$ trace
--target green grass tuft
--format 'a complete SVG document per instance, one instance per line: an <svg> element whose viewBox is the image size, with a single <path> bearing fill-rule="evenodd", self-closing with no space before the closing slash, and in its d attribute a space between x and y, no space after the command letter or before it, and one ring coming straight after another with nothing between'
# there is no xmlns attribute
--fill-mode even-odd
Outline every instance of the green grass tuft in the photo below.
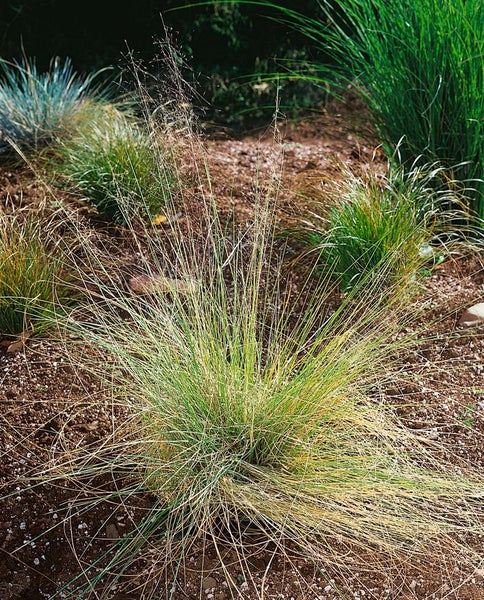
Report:
<svg viewBox="0 0 484 600"><path fill-rule="evenodd" d="M167 138L168 134L158 131L151 136L130 117L112 106L95 107L89 119L84 120L76 134L62 143L59 148L59 158L54 168L65 177L66 181L87 197L88 201L94 206L102 217L115 222L125 222L136 215L144 218L155 217L163 211L168 197L172 196L178 183L178 178L175 167L172 140Z"/></svg>
<svg viewBox="0 0 484 600"><path fill-rule="evenodd" d="M424 265L430 265L445 250L444 237L449 245L456 230L452 224L459 216L463 222L467 219L466 212L457 208L463 201L458 191L450 192L446 188L436 192L434 180L442 175L443 170L438 165L430 165L425 168L415 167L407 172L401 168L391 168L386 175L371 173L358 177L348 171L328 201L312 203L312 214L304 220L305 225L291 233L309 247L308 252L315 255L320 269L333 277L345 292L357 286L361 291L369 286L375 288L375 278L379 280L378 288L382 291L386 288L394 291L397 287L401 293L410 294L417 290L417 274Z"/></svg>
<svg viewBox="0 0 484 600"><path fill-rule="evenodd" d="M75 293L69 282L70 278L52 240L48 240L37 225L22 222L17 218L0 215L0 335L9 336L25 333L42 334L52 327L56 314L73 301Z"/></svg>

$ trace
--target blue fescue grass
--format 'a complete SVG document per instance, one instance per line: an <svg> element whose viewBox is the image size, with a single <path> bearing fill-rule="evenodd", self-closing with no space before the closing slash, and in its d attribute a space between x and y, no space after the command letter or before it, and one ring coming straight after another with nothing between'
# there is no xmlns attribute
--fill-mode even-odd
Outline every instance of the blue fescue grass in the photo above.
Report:
<svg viewBox="0 0 484 600"><path fill-rule="evenodd" d="M76 74L69 58L62 62L60 59L53 60L48 71L43 73L38 72L34 59L25 58L18 62L0 61L0 152L13 148L37 148L66 136L73 130L84 108L93 101L100 101L103 94L93 86L96 74L80 76Z"/></svg>
<svg viewBox="0 0 484 600"><path fill-rule="evenodd" d="M221 223L206 163L195 139L186 143L194 152L190 169L197 177L196 191L181 187L182 197L166 196L168 214L181 210L186 219L172 219L169 232L136 220L126 210L124 231L136 256L136 268L154 285L139 296L120 285L119 271L96 243L79 231L82 249L77 255L85 277L85 304L61 322L69 334L66 350L101 379L114 406L112 432L99 444L81 444L55 456L37 477L43 482L61 480L80 487L79 500L69 508L76 517L100 504L135 506L139 496L150 505L126 536L120 539L92 565L82 566L78 577L57 592L57 597L108 597L126 591L144 599L175 596L176 580L194 544L204 553L209 543L215 545L224 575L236 595L233 562L249 577L246 526L283 553L287 541L329 574L345 568L375 570L392 561L425 569L428 552L441 556L444 570L453 562L474 567L483 561L482 548L472 544L472 535L482 533L484 480L473 464L462 464L459 474L445 459L445 448L403 425L394 408L380 401L386 386L408 377L400 366L408 347L417 344L418 328L398 289L363 296L352 290L338 305L324 279L301 279L286 266L284 250L274 243L275 212L282 165L280 148L263 163L269 165L266 180L260 172L254 173L254 206L249 218L233 229ZM113 482L112 491L103 492L95 485L96 477ZM381 282L369 274L370 292ZM222 550L231 549L231 563L224 562ZM264 577L257 597L266 596Z"/></svg>

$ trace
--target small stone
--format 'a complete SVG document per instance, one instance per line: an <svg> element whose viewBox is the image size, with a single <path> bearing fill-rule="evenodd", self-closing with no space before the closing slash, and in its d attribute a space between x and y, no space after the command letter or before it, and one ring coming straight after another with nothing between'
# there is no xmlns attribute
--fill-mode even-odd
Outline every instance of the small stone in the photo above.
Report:
<svg viewBox="0 0 484 600"><path fill-rule="evenodd" d="M19 340L9 344L6 350L7 353L14 353L21 352L24 348L24 342L23 340Z"/></svg>
<svg viewBox="0 0 484 600"><path fill-rule="evenodd" d="M422 245L419 250L419 257L422 258L428 259L432 258L435 254L435 250L427 243L423 245Z"/></svg>
<svg viewBox="0 0 484 600"><path fill-rule="evenodd" d="M466 309L461 316L458 325L461 326L472 326L482 324L484 323L484 302L480 302Z"/></svg>
<svg viewBox="0 0 484 600"><path fill-rule="evenodd" d="M207 594L209 590L215 589L216 585L217 585L217 581L212 577L208 576L209 577L205 577L202 581L202 588Z"/></svg>
<svg viewBox="0 0 484 600"><path fill-rule="evenodd" d="M117 528L115 524L111 523L106 524L105 533L105 537L110 540L116 540L120 538L119 533Z"/></svg>
<svg viewBox="0 0 484 600"><path fill-rule="evenodd" d="M97 421L93 421L90 423L82 423L78 425L78 429L83 432L88 433L92 431L96 430L99 424L99 421L95 420Z"/></svg>
<svg viewBox="0 0 484 600"><path fill-rule="evenodd" d="M12 342L7 340L2 340L0 345L6 345L6 352L14 354L23 351L25 344L27 340L30 336L32 332L26 331L18 335L15 341Z"/></svg>

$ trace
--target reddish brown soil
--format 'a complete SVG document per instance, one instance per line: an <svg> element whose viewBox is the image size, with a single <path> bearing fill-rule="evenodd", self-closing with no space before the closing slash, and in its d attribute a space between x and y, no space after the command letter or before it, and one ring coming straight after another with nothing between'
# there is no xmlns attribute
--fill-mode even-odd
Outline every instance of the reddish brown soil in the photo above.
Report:
<svg viewBox="0 0 484 600"><path fill-rule="evenodd" d="M27 485L22 477L37 472L60 450L101 443L121 416L113 412L109 394L87 373L81 370L62 344L44 339L30 339L19 353L7 353L6 346L0 346L0 516L0 600L34 600L53 597L68 597L68 582L130 530L151 499L140 500L136 507L106 503L82 513L69 512L69 504L82 499L82 491L67 479L52 486L41 481ZM434 326L435 340L407 359L414 375L412 385L387 391L387 399L402 408L397 410L407 426L421 431L422 435L447 443L448 457L458 467L463 459L484 467L483 444L484 422L483 327L476 327L462 335L457 323L462 308L484 300L484 258L476 252L448 259L425 280L422 298L434 296L439 309L429 309L429 323L440 309L447 314ZM428 558L428 571L418 572L399 564L384 569L354 570L349 557L346 572L332 573L323 565L314 566L306 559L294 555L293 561L256 537L245 574L229 552L223 559L229 566L235 589L222 571L213 547L196 544L188 557L173 598L227 600L232 593L248 600L261 596L267 599L304 600L354 598L373 600L426 599L482 600L484 596L484 566L464 569L437 554ZM317 115L301 123L287 123L279 125L279 142L273 150L272 131L235 139L218 137L206 141L216 199L224 213L234 209L238 219L250 218L255 174L271 172L273 152L284 154L284 170L281 181L280 218L307 210L305 196L318 196L341 175L340 165L363 171L382 161L375 143L355 134L349 118L355 111L339 114L341 107L334 104L329 115ZM52 198L27 170L5 166L0 169L0 205L9 212L23 206L40 212L52 205ZM106 596L118 600L134 600L147 597L149 590L130 591L119 586ZM162 588L155 597L168 598L170 594ZM98 485L113 486L113 480Z"/></svg>

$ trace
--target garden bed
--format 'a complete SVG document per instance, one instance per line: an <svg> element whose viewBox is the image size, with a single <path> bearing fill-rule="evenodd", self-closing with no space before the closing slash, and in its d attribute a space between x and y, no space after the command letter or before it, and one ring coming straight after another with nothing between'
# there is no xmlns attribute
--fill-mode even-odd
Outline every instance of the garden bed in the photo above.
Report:
<svg viewBox="0 0 484 600"><path fill-rule="evenodd" d="M128 504L115 500L77 514L85 491L69 479L51 484L33 481L28 486L23 478L37 471L61 451L100 445L123 416L102 384L79 365L68 343L34 337L12 353L6 343L0 346L0 399L1 431L0 484L11 494L0 502L0 597L5 600L69 597L70 581L99 558L132 529L153 501L149 496ZM483 468L484 397L482 325L465 329L458 325L463 308L484 300L484 258L482 253L468 251L450 256L422 280L422 291L415 301L415 310L427 307L417 322L430 324L433 339L407 357L412 382L386 390L379 400L390 405L404 424L427 439L441 442L445 458L455 465L456 474L465 462ZM307 600L346 598L419 600L453 598L461 600L480 600L484 595L484 566L461 567L456 557L428 556L428 568L420 571L391 560L380 569L372 568L366 571L352 565L351 556L338 575L323 564L313 564L287 542L286 555L250 528L245 534L248 560L244 571L229 547L222 559L232 570L230 582L220 567L219 547L196 541L185 557L171 597L171 571L155 597L223 600L230 597ZM341 176L341 164L357 173L379 168L384 162L375 142L357 134L349 121L362 108L355 104L349 112L336 102L325 115L310 115L303 123L279 123L274 147L274 130L231 138L229 134L212 136L204 141L214 195L220 213L242 223L252 219L255 173L262 183L270 176L275 150L283 161L276 223L283 227L308 209L307 197L314 198ZM11 213L22 208L42 212L53 210L63 194L55 196L26 169L5 164L0 171L2 208ZM121 240L115 263L126 263L125 280L136 273L137 258L116 228L111 231L85 211L92 227ZM134 600L150 596L150 584L135 592L123 581L105 596L117 600ZM115 489L122 483L114 476L91 481L99 491ZM80 199L65 196L64 201L77 210ZM135 559L125 575L136 572L140 566ZM192 192L192 206L196 209L197 189ZM101 583L91 597L103 590ZM149 563L150 554L139 559ZM483 545L481 536L473 543Z"/></svg>

